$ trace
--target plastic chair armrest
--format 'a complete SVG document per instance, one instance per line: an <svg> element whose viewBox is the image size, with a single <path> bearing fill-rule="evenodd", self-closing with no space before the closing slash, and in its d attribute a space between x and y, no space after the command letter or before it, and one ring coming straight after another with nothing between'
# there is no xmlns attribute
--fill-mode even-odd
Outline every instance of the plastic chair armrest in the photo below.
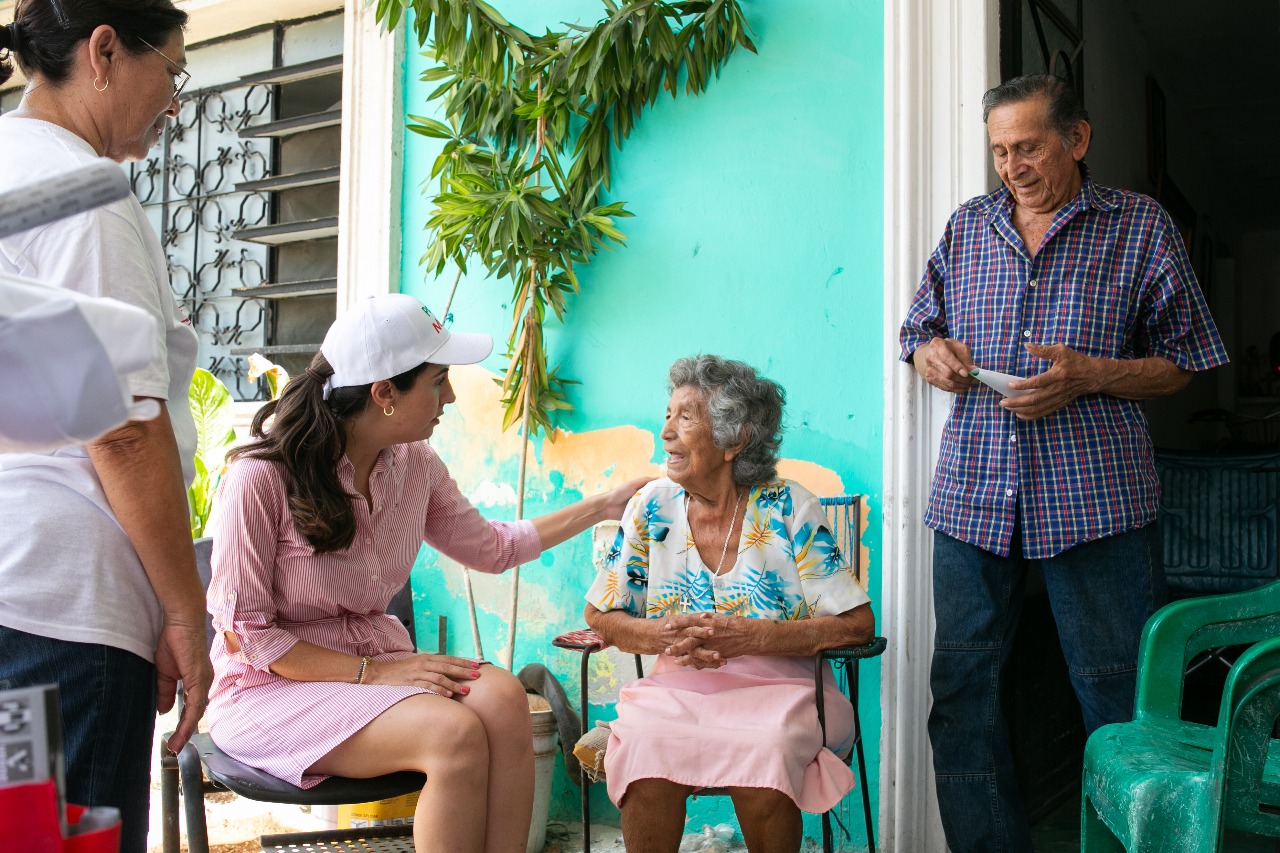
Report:
<svg viewBox="0 0 1280 853"><path fill-rule="evenodd" d="M1180 715L1184 670L1189 657L1212 646L1257 641L1270 631L1259 624L1258 637L1242 625L1240 631L1231 631L1232 626L1274 616L1280 612L1280 581L1252 590L1178 601L1167 605L1153 615L1144 628L1138 655L1138 681L1135 707L1138 716L1157 716L1175 719Z"/></svg>

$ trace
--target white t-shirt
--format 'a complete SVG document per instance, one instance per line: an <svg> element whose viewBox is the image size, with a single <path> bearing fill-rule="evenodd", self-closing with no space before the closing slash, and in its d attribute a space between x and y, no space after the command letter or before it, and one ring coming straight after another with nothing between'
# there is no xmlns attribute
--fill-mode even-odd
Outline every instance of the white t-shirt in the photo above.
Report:
<svg viewBox="0 0 1280 853"><path fill-rule="evenodd" d="M83 445L46 453L0 453L0 624L29 633L71 641L110 645L153 661L162 618L160 606L133 547L111 511L100 482ZM0 270L94 296L107 296L144 309L156 318L160 358L128 377L128 390L134 395L166 400L188 484L194 476L195 429L188 405L188 391L196 360L197 337L169 288L166 261L159 242L135 197L120 201L0 240ZM88 143L63 128L37 120L0 115L0 191L10 190L94 161L97 156Z"/></svg>

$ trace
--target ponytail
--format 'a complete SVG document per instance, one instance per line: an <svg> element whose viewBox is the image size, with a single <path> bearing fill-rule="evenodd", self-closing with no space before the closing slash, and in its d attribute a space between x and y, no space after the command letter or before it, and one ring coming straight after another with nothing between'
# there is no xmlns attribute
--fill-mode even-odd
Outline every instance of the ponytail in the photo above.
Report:
<svg viewBox="0 0 1280 853"><path fill-rule="evenodd" d="M263 405L253 419L251 431L254 441L228 452L228 464L241 457L267 460L282 465L287 471L287 498L290 514L298 528L318 554L349 549L356 535L356 521L351 502L358 497L344 490L336 470L346 448L346 423L363 413L369 404L371 384L333 389L326 401L324 394L325 383L335 370L319 352L303 373L292 378L279 398ZM398 390L407 391L427 365L424 364L389 379Z"/></svg>
<svg viewBox="0 0 1280 853"><path fill-rule="evenodd" d="M19 25L16 20L0 28L0 57L0 85L5 84L12 76L14 72L14 57L19 54L21 45L21 35L19 31Z"/></svg>

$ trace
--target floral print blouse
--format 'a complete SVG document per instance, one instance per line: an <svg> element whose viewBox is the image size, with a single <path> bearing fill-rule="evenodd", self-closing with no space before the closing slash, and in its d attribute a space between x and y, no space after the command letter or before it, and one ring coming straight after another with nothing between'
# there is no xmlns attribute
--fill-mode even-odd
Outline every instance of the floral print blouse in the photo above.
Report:
<svg viewBox="0 0 1280 853"><path fill-rule="evenodd" d="M618 534L586 598L599 611L623 610L639 618L660 618L677 613L710 611L750 618L793 620L841 614L869 601L830 531L827 517L819 499L794 481L780 480L752 487L746 498L746 511L734 564L717 577L695 547L688 523L686 495L682 487L666 478L648 484L628 503Z"/></svg>

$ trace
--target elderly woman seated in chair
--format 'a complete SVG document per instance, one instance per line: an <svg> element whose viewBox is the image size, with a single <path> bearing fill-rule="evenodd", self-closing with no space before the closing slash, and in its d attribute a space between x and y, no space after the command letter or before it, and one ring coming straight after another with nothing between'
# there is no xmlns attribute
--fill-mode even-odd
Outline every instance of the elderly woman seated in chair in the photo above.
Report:
<svg viewBox="0 0 1280 853"><path fill-rule="evenodd" d="M651 675L623 687L604 763L609 795L621 808L625 845L633 851L676 851L684 825L686 797L704 788L726 789L733 801L745 840L751 852L798 851L801 841L801 810L818 813L833 807L855 784L852 773L827 746L847 750L852 740L853 710L828 670L825 687L828 745L824 745L816 714L812 656L825 649L867 643L874 635L874 619L866 595L834 541L818 497L776 474L785 392L748 365L709 355L678 360L669 371L670 399L660 437L668 457L667 477L648 484L630 500L614 545L587 597L586 621L603 639L625 652L660 655Z"/></svg>

